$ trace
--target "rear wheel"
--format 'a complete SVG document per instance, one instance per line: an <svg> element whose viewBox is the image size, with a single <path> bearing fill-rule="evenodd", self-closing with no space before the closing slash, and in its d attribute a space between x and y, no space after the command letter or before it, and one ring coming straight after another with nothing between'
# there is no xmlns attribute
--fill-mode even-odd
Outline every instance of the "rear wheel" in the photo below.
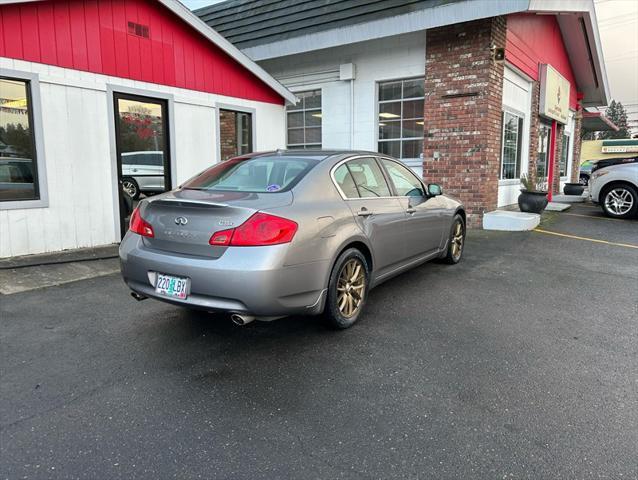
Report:
<svg viewBox="0 0 638 480"><path fill-rule="evenodd" d="M354 248L350 248L341 254L335 264L329 282L327 300L324 314L329 325L338 329L344 329L350 327L359 319L367 297L369 282L369 272L367 263L360 251Z"/></svg>
<svg viewBox="0 0 638 480"><path fill-rule="evenodd" d="M614 218L628 218L636 215L638 208L638 194L635 188L629 185L623 184L618 185L614 185L605 188L600 197L602 199L601 204L604 213L608 216Z"/></svg>
<svg viewBox="0 0 638 480"><path fill-rule="evenodd" d="M465 223L461 215L458 214L454 217L449 237L447 253L443 259L444 262L450 264L457 264L461 259L463 252L465 241L466 230Z"/></svg>

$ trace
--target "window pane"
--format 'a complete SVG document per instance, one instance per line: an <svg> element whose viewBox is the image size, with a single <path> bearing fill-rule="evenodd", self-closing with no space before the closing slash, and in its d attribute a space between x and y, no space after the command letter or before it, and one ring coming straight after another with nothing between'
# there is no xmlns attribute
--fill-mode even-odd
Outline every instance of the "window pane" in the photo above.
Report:
<svg viewBox="0 0 638 480"><path fill-rule="evenodd" d="M310 112L305 112L305 123L306 127L321 126L321 112L319 111L308 111Z"/></svg>
<svg viewBox="0 0 638 480"><path fill-rule="evenodd" d="M424 97L424 78L415 79L409 80L404 81L403 92L403 98L409 98Z"/></svg>
<svg viewBox="0 0 638 480"><path fill-rule="evenodd" d="M396 158L400 158L400 153L401 141L385 141L378 143L378 150L379 152Z"/></svg>
<svg viewBox="0 0 638 480"><path fill-rule="evenodd" d="M358 192L355 185L354 181L346 165L344 164L335 170L334 175L335 180L339 186L344 195L348 198L358 198L359 196Z"/></svg>
<svg viewBox="0 0 638 480"><path fill-rule="evenodd" d="M359 192L361 198L390 196L390 192L384 177L380 168L374 159L370 158L368 159L358 159L350 161L347 164Z"/></svg>
<svg viewBox="0 0 638 480"><path fill-rule="evenodd" d="M379 84L379 99L380 101L400 99L401 97L401 80L396 82L388 82Z"/></svg>
<svg viewBox="0 0 638 480"><path fill-rule="evenodd" d="M314 127L310 128L307 128L306 131L305 139L305 143L320 143L321 141L321 127Z"/></svg>
<svg viewBox="0 0 638 480"><path fill-rule="evenodd" d="M408 140L402 142L402 154L401 158L408 159L413 159L420 158L423 152L423 140Z"/></svg>
<svg viewBox="0 0 638 480"><path fill-rule="evenodd" d="M37 170L34 143L34 136L30 122L30 99L29 84L25 81L0 78L0 201L21 200L33 200L39 198L37 179Z"/></svg>
<svg viewBox="0 0 638 480"><path fill-rule="evenodd" d="M384 121L379 123L379 139L387 139L400 138L401 134L401 125L400 121Z"/></svg>
<svg viewBox="0 0 638 480"><path fill-rule="evenodd" d="M421 183L407 168L392 161L381 159L384 165L389 174L390 178L396 189L399 196L425 196Z"/></svg>
<svg viewBox="0 0 638 480"><path fill-rule="evenodd" d="M288 113L287 118L287 122L288 128L294 128L303 127L304 117L304 116L303 112L297 112L293 113Z"/></svg>
<svg viewBox="0 0 638 480"><path fill-rule="evenodd" d="M423 120L407 120L403 122L402 138L423 138L424 134L424 124Z"/></svg>
<svg viewBox="0 0 638 480"><path fill-rule="evenodd" d="M424 116L424 100L412 100L403 102L403 119L412 119L417 118L422 119Z"/></svg>
<svg viewBox="0 0 638 480"><path fill-rule="evenodd" d="M303 144L304 142L304 132L303 128L298 128L300 129L289 129L288 132L288 144Z"/></svg>
<svg viewBox="0 0 638 480"><path fill-rule="evenodd" d="M509 112L503 112L503 135L502 156L501 160L502 166L501 179L513 179L518 178L520 171L520 160L522 137L521 139L522 118Z"/></svg>
<svg viewBox="0 0 638 480"><path fill-rule="evenodd" d="M304 99L304 109L317 108L321 108L321 90L315 90L317 91L306 92Z"/></svg>
<svg viewBox="0 0 638 480"><path fill-rule="evenodd" d="M401 102L390 102L388 103L383 103L379 104L379 120L382 121L392 119L399 119L401 115Z"/></svg>

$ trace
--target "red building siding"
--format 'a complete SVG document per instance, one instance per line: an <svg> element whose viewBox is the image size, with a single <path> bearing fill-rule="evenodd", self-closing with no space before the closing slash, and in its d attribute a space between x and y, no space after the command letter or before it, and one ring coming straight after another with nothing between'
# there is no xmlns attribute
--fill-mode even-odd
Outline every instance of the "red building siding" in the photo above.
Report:
<svg viewBox="0 0 638 480"><path fill-rule="evenodd" d="M570 95L570 108L577 109L577 87L567 52L565 48L559 26L554 15L538 15L521 13L507 16L506 57L507 61L535 80L539 81L539 64L550 64L571 83Z"/></svg>
<svg viewBox="0 0 638 480"><path fill-rule="evenodd" d="M51 0L0 6L0 56L159 84L278 104L283 104L283 98L224 52L194 30L164 6L151 0ZM128 21L148 27L149 39L128 33Z"/></svg>

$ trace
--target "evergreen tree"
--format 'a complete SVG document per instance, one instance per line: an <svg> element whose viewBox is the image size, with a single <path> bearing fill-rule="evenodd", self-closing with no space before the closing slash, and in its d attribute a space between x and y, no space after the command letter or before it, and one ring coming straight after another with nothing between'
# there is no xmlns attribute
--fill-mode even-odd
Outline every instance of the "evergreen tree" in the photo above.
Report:
<svg viewBox="0 0 638 480"><path fill-rule="evenodd" d="M621 102L617 102L613 99L606 110L605 115L608 119L612 121L615 125L619 127L619 131L605 131L597 133L599 139L629 138L629 134L627 114L625 109Z"/></svg>

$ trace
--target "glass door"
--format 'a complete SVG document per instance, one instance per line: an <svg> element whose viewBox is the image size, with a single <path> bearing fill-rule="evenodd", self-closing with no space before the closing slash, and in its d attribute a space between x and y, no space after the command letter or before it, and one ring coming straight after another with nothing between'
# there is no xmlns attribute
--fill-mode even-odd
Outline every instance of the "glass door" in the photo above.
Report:
<svg viewBox="0 0 638 480"><path fill-rule="evenodd" d="M140 199L171 189L167 107L167 102L163 100L118 93L114 93L115 124L120 208L120 220L122 237L127 230L130 215Z"/></svg>
<svg viewBox="0 0 638 480"><path fill-rule="evenodd" d="M539 131L538 152L536 166L536 180L539 187L546 189L548 185L548 170L549 150L551 134L551 125L543 122L541 122L539 126Z"/></svg>

